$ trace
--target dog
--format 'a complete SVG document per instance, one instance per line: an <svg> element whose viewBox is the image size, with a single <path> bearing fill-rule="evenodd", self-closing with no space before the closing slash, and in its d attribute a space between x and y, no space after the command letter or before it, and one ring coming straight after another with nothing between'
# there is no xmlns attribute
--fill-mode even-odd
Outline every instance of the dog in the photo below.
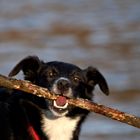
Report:
<svg viewBox="0 0 140 140"><path fill-rule="evenodd" d="M0 90L0 139L3 140L78 140L81 128L82 125L86 118L89 113L89 111L68 104L67 99L71 98L75 99L80 98L92 100L93 96L93 91L96 85L98 85L102 92L107 95L109 94L109 90L108 85L105 79L101 73L95 68L91 66L85 69L82 69L75 65L68 63L56 61L49 62L45 62L41 60L36 56L28 56L19 62L13 69L8 76L12 77L16 75L21 71L22 71L24 75L24 79L30 81L34 84L48 89L57 95L61 95L55 100L51 100L47 99L23 92L16 90L9 89L1 87Z"/></svg>

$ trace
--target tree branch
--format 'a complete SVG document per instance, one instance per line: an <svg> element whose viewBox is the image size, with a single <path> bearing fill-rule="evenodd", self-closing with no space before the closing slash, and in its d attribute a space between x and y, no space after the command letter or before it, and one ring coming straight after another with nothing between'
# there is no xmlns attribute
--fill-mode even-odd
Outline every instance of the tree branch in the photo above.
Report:
<svg viewBox="0 0 140 140"><path fill-rule="evenodd" d="M87 100L81 99L68 99L68 103L71 105L72 105L88 110L92 112L98 113L105 116L118 121L128 124L135 127L140 128L140 118L130 114L125 113L115 109L107 107L103 105L98 104ZM20 90L25 92L33 94L37 96L45 98L54 100L55 99L59 96L57 94L57 96L50 92L48 89L40 87L36 85L35 85L30 82L22 80L17 80L13 78L5 77L7 76L0 75L0 86L8 88Z"/></svg>

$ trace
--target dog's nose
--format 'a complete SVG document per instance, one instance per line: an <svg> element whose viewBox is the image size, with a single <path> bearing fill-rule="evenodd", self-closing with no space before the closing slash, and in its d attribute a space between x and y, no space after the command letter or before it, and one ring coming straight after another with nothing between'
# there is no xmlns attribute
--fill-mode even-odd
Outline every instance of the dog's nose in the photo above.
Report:
<svg viewBox="0 0 140 140"><path fill-rule="evenodd" d="M69 90L70 86L70 82L68 80L62 79L58 81L57 84L57 88L61 91L65 91Z"/></svg>

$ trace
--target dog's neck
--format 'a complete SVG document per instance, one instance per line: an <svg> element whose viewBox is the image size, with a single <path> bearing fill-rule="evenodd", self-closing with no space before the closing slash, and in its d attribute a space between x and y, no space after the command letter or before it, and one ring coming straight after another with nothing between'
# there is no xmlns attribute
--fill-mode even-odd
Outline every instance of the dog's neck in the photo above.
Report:
<svg viewBox="0 0 140 140"><path fill-rule="evenodd" d="M45 115L42 115L43 118L42 123L43 124L42 129L46 136L49 137L49 140L71 140L73 138L73 134L75 130L77 127L79 120L80 122L80 117L76 117L75 119L72 119L68 117L61 117L56 119L52 119L52 120L47 118Z"/></svg>

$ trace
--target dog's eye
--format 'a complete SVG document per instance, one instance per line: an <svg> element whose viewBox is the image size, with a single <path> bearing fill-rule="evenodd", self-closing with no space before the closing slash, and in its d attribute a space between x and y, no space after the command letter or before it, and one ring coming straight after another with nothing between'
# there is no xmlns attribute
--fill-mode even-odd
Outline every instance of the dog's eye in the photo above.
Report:
<svg viewBox="0 0 140 140"><path fill-rule="evenodd" d="M49 77L52 78L55 76L56 76L56 72L52 71L49 71L48 74Z"/></svg>
<svg viewBox="0 0 140 140"><path fill-rule="evenodd" d="M76 76L73 77L73 78L75 82L77 82L81 81L80 77Z"/></svg>
<svg viewBox="0 0 140 140"><path fill-rule="evenodd" d="M54 73L53 72L49 72L49 76L52 77L54 76Z"/></svg>

